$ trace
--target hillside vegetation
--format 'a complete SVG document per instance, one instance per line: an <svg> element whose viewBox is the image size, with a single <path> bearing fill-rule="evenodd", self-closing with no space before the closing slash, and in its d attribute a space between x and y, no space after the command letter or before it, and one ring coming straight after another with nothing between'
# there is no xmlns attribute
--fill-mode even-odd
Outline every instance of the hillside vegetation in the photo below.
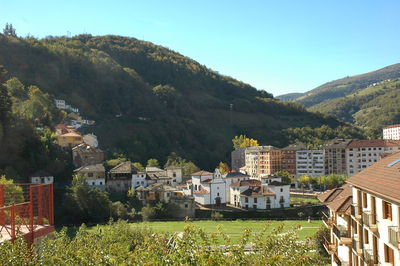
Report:
<svg viewBox="0 0 400 266"><path fill-rule="evenodd" d="M356 91L356 90L365 88L375 83L381 82L389 79L393 79L400 78L400 64L394 64L375 71L355 76L347 77L326 83L306 93L302 96L293 100L296 102L302 104L307 107L311 107L325 101L330 100L337 98L343 97Z"/></svg>
<svg viewBox="0 0 400 266"><path fill-rule="evenodd" d="M276 98L282 101L293 101L300 97L304 95L304 93L287 93L289 94L285 94L277 96L276 97Z"/></svg>
<svg viewBox="0 0 400 266"><path fill-rule="evenodd" d="M362 89L356 91L346 96L323 102L310 108L311 110L333 115L344 121L354 123L359 126L371 128L377 128L394 123L398 123L400 120L400 79L394 79L396 80L387 81Z"/></svg>
<svg viewBox="0 0 400 266"><path fill-rule="evenodd" d="M85 129L98 135L101 147L109 153L123 153L132 160L144 162L149 158L157 158L162 162L172 151L194 162L202 168L213 169L219 161L228 161L231 148L231 140L235 135L246 134L258 140L263 144L282 146L288 144L288 137L281 133L283 129L308 126L313 127L328 125L333 128L341 125L337 120L309 112L303 107L294 103L283 103L264 91L259 91L249 85L229 77L223 76L188 58L166 48L136 39L117 36L101 36L81 35L70 38L64 37L49 37L40 40L33 38L22 38L0 35L0 65L4 65L8 72L8 78L16 77L24 84L35 85L52 97L66 100L69 104L80 109L82 115L87 118L96 120L96 126ZM229 105L233 104L231 113Z"/></svg>

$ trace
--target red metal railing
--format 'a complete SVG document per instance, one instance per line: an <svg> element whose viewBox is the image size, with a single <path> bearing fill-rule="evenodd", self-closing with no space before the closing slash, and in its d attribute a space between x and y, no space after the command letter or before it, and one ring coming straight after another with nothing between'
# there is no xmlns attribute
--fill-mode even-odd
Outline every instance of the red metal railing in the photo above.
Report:
<svg viewBox="0 0 400 266"><path fill-rule="evenodd" d="M5 239L15 240L20 235L24 236L31 244L35 238L53 230L54 220L53 184L2 184L0 187L0 234L4 240Z"/></svg>

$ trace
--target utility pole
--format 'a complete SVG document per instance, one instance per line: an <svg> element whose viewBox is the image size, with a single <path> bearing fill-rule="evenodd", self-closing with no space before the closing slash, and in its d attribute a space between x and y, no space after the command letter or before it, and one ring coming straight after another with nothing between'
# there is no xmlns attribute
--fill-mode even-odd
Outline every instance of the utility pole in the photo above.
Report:
<svg viewBox="0 0 400 266"><path fill-rule="evenodd" d="M231 102L230 107L230 123L232 126L233 122L232 112L233 110L233 105Z"/></svg>

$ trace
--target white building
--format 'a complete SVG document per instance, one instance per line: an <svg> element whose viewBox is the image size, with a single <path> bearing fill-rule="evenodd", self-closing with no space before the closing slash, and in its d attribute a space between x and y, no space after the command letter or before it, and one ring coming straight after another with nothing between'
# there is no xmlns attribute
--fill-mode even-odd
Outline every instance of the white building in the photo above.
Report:
<svg viewBox="0 0 400 266"><path fill-rule="evenodd" d="M226 185L226 203L231 202L230 199L230 185L237 182L244 180L248 180L250 177L246 174L239 172L231 172L229 173L223 177Z"/></svg>
<svg viewBox="0 0 400 266"><path fill-rule="evenodd" d="M324 150L300 150L296 151L296 176L300 176L306 174L310 176L321 176L325 174L325 159Z"/></svg>
<svg viewBox="0 0 400 266"><path fill-rule="evenodd" d="M226 204L226 194L225 181L222 177L220 172L217 168L214 173L212 173L205 171L200 171L192 174L192 180L191 184L193 193L196 203L200 204L204 206L211 205L217 205Z"/></svg>
<svg viewBox="0 0 400 266"><path fill-rule="evenodd" d="M39 171L30 176L31 183L41 184L42 183L53 183L54 181L54 177L50 174L46 172L42 171Z"/></svg>
<svg viewBox="0 0 400 266"><path fill-rule="evenodd" d="M239 181L230 185L230 201L231 205L232 205L246 209L261 209L261 210L277 208L285 208L290 206L290 190L289 192L290 185L285 184L280 182L280 178L276 177L269 178L263 178L262 181L253 179Z"/></svg>
<svg viewBox="0 0 400 266"><path fill-rule="evenodd" d="M400 265L400 174L399 170L400 166L400 152L395 153L380 160L380 161L351 177L348 182L352 187L353 202L352 213L352 235L353 243L352 256L351 260L354 265Z"/></svg>
<svg viewBox="0 0 400 266"><path fill-rule="evenodd" d="M349 143L346 148L346 157L347 175L351 176L361 171L370 166L378 161L383 157L389 154L400 150L400 140L382 140L378 139L376 140L354 140Z"/></svg>
<svg viewBox="0 0 400 266"><path fill-rule="evenodd" d="M104 192L106 183L105 180L105 169L103 165L101 164L95 164L93 165L86 165L81 167L74 170L74 174L75 173L86 177L86 181L89 186L96 187Z"/></svg>
<svg viewBox="0 0 400 266"><path fill-rule="evenodd" d="M58 109L66 109L66 104L65 100L57 99L53 100L55 101L55 104Z"/></svg>
<svg viewBox="0 0 400 266"><path fill-rule="evenodd" d="M141 186L142 187L146 187L150 185L151 184L155 183L155 181L151 179L147 176L146 172L138 171L136 173L132 173L132 188L134 189Z"/></svg>
<svg viewBox="0 0 400 266"><path fill-rule="evenodd" d="M400 140L400 124L396 124L398 125L394 125L388 126L383 128L383 139L398 140Z"/></svg>
<svg viewBox="0 0 400 266"><path fill-rule="evenodd" d="M364 265L362 264L351 264L352 260L352 255L351 220L352 188L347 184L341 187L326 191L318 196L318 199L328 207L328 212L323 214L322 218L325 225L329 230L329 234L326 239L325 237L324 246L331 258L331 265Z"/></svg>

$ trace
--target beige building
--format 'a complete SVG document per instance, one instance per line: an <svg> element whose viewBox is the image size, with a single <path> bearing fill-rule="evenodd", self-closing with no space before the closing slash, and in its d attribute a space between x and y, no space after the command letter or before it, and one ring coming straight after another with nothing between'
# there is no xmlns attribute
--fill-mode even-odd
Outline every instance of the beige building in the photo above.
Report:
<svg viewBox="0 0 400 266"><path fill-rule="evenodd" d="M101 164L95 164L93 165L86 165L76 169L74 171L75 174L78 174L86 177L86 181L89 186L97 187L98 188L103 191L105 190L105 184L106 186L105 179L105 169L103 165Z"/></svg>
<svg viewBox="0 0 400 266"><path fill-rule="evenodd" d="M272 146L258 146L256 147L250 147L246 149L245 154L245 160L246 166L245 164L247 174L253 179L258 179L262 176L267 175L271 175L278 171L282 171L282 151Z"/></svg>
<svg viewBox="0 0 400 266"><path fill-rule="evenodd" d="M73 163L75 167L79 167L85 165L90 165L102 163L104 160L104 153L102 150L93 147L84 143L82 143L72 148L72 153Z"/></svg>
<svg viewBox="0 0 400 266"><path fill-rule="evenodd" d="M334 139L325 145L324 149L325 157L325 175L334 174L347 174L347 168L346 151L347 145L353 140L349 139Z"/></svg>

